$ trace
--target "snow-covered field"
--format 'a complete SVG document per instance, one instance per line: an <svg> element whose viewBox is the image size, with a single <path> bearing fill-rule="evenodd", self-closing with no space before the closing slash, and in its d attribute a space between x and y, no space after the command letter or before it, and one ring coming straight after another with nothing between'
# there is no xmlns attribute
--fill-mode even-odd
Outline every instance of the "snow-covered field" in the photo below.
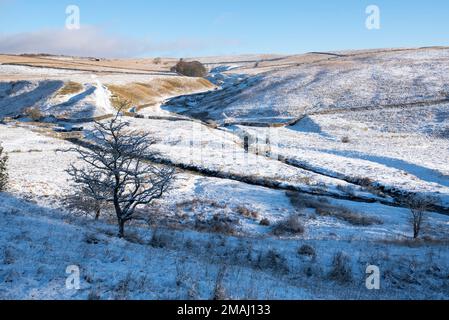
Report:
<svg viewBox="0 0 449 320"><path fill-rule="evenodd" d="M311 54L300 56L251 56L200 58L211 70L210 80L218 89L197 80L165 75L102 73L23 66L0 65L0 119L0 142L8 154L9 189L0 195L0 299L211 299L219 290L222 298L251 299L449 299L449 207L448 122L447 49L341 52L337 55ZM155 160L179 170L172 190L150 207L141 207L139 213L151 218L145 223L136 220L130 224L125 239L118 239L113 210L105 208L97 222L90 212L81 212L70 205L70 199L77 190L66 171L71 164L81 164L74 153L65 151L74 146L69 137L91 142L92 118L115 113L112 102L118 89L135 90L131 97L140 100L142 118L124 117L134 130L150 133L158 142L151 147L160 154ZM401 200L408 195L425 197L432 201L420 240L412 240L411 211ZM378 266L381 274L381 290L368 290L365 285L368 265ZM79 290L66 289L66 268L79 267L81 279ZM84 131L77 133L58 133L53 130L76 120ZM169 77L176 78L176 88L153 96L145 96L164 86ZM36 122L24 113L29 107L38 108L45 117Z"/></svg>
<svg viewBox="0 0 449 320"><path fill-rule="evenodd" d="M338 235L324 239L309 237L291 240L274 238L232 237L181 230L137 228L130 229L128 239L116 239L114 226L103 222L95 222L26 202L9 195L0 195L2 206L0 210L2 233L2 262L0 270L1 287L0 291L1 299L211 299L218 284L224 297L240 299L447 299L448 287L447 277L448 259L447 244L420 244L416 246L394 241L359 240L361 230L354 230L355 237L347 239L337 239ZM333 257L340 252L350 257L351 281L341 283L330 278ZM365 288L366 266L374 264L378 266L383 274L380 291L370 291ZM67 268L79 267L81 279L79 290L66 289ZM336 224L323 224L322 230L330 230L337 235L342 229ZM300 247L307 245L314 249L314 255L300 254ZM391 211L384 211L383 215L391 217Z"/></svg>
<svg viewBox="0 0 449 320"><path fill-rule="evenodd" d="M374 111L307 116L295 125L281 128L272 128L272 150L283 157L290 164L332 177L354 182L367 178L372 186L396 193L410 193L432 195L437 203L447 208L449 203L449 168L448 163L449 151L446 137L441 135L446 131L447 122L443 112L447 107L445 105L437 109L428 108L425 114L398 109L380 113ZM241 126L236 126L230 129L252 137L252 141L263 140L267 129ZM440 120L431 121L440 115L444 115Z"/></svg>

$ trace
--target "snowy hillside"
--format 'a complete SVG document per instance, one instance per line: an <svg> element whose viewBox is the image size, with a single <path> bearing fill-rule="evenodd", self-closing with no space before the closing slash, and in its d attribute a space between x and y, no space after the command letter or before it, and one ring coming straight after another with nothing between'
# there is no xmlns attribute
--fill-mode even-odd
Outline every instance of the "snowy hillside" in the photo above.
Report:
<svg viewBox="0 0 449 320"><path fill-rule="evenodd" d="M199 118L216 120L221 123L244 122L284 123L313 112L354 108L377 107L393 105L404 105L420 102L436 102L448 99L449 89L448 85L449 75L447 61L449 57L449 49L421 49L398 51L346 53L309 63L294 63L289 56L285 65L278 61L270 67L264 67L258 75L241 82L239 86L227 87L220 91L194 97L190 101L195 101L195 108L186 103L185 114L190 114ZM167 108L184 104L184 101L175 100L167 104ZM246 68L234 68L232 73L241 73ZM259 67L251 71L257 71Z"/></svg>
<svg viewBox="0 0 449 320"><path fill-rule="evenodd" d="M170 73L150 74L132 73L124 75L120 73L96 73L79 70L67 70L48 68L40 68L27 66L0 64L0 118L24 116L27 109L38 109L43 116L52 116L57 118L74 120L78 121L101 117L115 113L114 102L127 102L130 108L135 107L143 108L156 106L166 99L177 95L210 90L214 85L203 79L193 79L178 77ZM134 92L141 89L139 85L148 88L143 92Z"/></svg>

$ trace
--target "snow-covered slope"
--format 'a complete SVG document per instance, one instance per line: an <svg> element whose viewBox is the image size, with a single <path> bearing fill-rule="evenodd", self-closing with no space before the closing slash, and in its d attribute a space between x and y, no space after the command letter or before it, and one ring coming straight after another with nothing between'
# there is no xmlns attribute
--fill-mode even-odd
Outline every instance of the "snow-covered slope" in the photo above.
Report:
<svg viewBox="0 0 449 320"><path fill-rule="evenodd" d="M98 73L74 70L66 70L16 65L0 65L0 118L9 117L23 116L26 110L30 108L39 110L43 116L52 116L60 118L80 121L110 115L117 111L113 106L113 99L116 93L109 90L110 86L125 95L119 98L124 102L135 103L134 107L146 107L160 104L164 100L177 95L200 92L212 89L213 85L204 79L180 77L167 72L163 73L143 75L139 73L133 74L109 73ZM137 101L133 101L134 96L138 97Z"/></svg>
<svg viewBox="0 0 449 320"><path fill-rule="evenodd" d="M377 106L410 104L424 101L433 102L447 99L449 94L449 49L435 48L399 51L366 52L338 55L328 59L310 63L274 67L261 74L250 76L238 86L226 87L222 90L192 97L187 101L177 100L167 103L167 108L185 106L184 113L203 119L210 119L222 122L248 122L283 123L300 117L306 113L352 108L361 108ZM237 69L232 72L240 73L244 70Z"/></svg>
<svg viewBox="0 0 449 320"><path fill-rule="evenodd" d="M352 237L348 240L329 239L328 232L340 232L319 220L311 228L320 228L327 239L316 240L309 238L286 240L225 237L211 234L165 229L129 228L128 239L117 239L113 226L101 221L97 222L84 218L77 218L60 211L46 208L0 193L0 244L2 248L0 255L0 299L212 299L219 285L222 298L248 299L448 299L448 253L443 244L415 247L379 241L362 241ZM329 275L332 271L332 259L340 251L348 257L351 279L344 283L332 280ZM365 286L366 266L374 263L378 265L382 273L381 290L367 290ZM79 272L79 290L66 285L75 272ZM314 249L314 256L300 255L298 249L305 244Z"/></svg>

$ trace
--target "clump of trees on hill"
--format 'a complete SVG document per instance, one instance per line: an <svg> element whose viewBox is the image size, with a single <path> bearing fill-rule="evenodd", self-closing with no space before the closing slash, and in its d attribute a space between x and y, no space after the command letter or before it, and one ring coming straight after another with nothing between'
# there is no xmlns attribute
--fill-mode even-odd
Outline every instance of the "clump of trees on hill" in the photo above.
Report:
<svg viewBox="0 0 449 320"><path fill-rule="evenodd" d="M157 154L149 149L156 141L150 138L148 134L129 129L129 122L123 121L120 111L114 118L106 122L96 122L93 134L96 144L89 148L73 148L69 150L77 153L84 165L80 166L72 165L67 171L74 181L81 188L78 190L97 203L105 203L114 207L119 230L119 237L124 237L126 223L136 218L136 212L139 206L151 205L153 201L162 197L169 189L175 176L174 168L154 165L151 161Z"/></svg>
<svg viewBox="0 0 449 320"><path fill-rule="evenodd" d="M0 192L2 192L6 190L8 179L7 165L8 157L5 153L3 148L0 143Z"/></svg>
<svg viewBox="0 0 449 320"><path fill-rule="evenodd" d="M173 67L171 69L172 72L176 72L182 75L190 77L206 77L208 73L208 71L204 65L200 62L198 61L194 61L188 62L182 59L180 59L178 63Z"/></svg>

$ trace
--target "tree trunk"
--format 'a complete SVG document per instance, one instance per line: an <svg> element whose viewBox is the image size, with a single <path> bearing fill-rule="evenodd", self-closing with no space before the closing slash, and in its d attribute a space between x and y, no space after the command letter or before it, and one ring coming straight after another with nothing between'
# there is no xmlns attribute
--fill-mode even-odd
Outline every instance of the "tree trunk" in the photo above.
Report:
<svg viewBox="0 0 449 320"><path fill-rule="evenodd" d="M95 220L99 220L100 215L101 213L101 209L97 209L96 211Z"/></svg>
<svg viewBox="0 0 449 320"><path fill-rule="evenodd" d="M414 231L414 239L417 239L419 236L420 230L418 226L415 226Z"/></svg>
<svg viewBox="0 0 449 320"><path fill-rule="evenodd" d="M119 225L119 235L118 233L119 238L124 238L124 229L125 221L121 219L120 219L118 223Z"/></svg>

